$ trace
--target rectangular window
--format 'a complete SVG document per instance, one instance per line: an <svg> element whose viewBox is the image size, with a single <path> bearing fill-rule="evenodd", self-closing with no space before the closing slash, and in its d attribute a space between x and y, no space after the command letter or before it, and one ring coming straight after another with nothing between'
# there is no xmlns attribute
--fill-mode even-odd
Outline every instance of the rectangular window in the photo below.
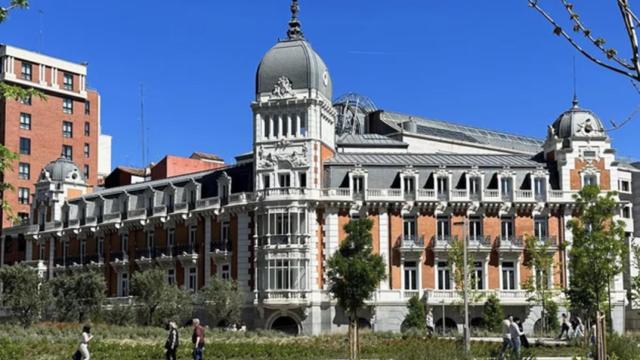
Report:
<svg viewBox="0 0 640 360"><path fill-rule="evenodd" d="M405 194L411 194L415 193L415 178L413 177L405 177L404 180L404 190Z"/></svg>
<svg viewBox="0 0 640 360"><path fill-rule="evenodd" d="M67 114L72 114L73 112L73 100L69 98L65 98L64 100L63 98L63 112Z"/></svg>
<svg viewBox="0 0 640 360"><path fill-rule="evenodd" d="M90 144L86 143L84 145L84 156L85 158L89 158L90 156Z"/></svg>
<svg viewBox="0 0 640 360"><path fill-rule="evenodd" d="M90 115L91 111L91 102L87 100L86 100L84 104L84 107L85 115Z"/></svg>
<svg viewBox="0 0 640 360"><path fill-rule="evenodd" d="M417 267L416 262L404 262L404 290L418 290L418 281L417 277L418 273L418 269Z"/></svg>
<svg viewBox="0 0 640 360"><path fill-rule="evenodd" d="M104 237L99 237L98 239L97 250L99 258L102 259L104 256Z"/></svg>
<svg viewBox="0 0 640 360"><path fill-rule="evenodd" d="M437 277L438 283L437 285L439 290L451 290L452 288L451 279L451 275L449 267L447 262L438 262Z"/></svg>
<svg viewBox="0 0 640 360"><path fill-rule="evenodd" d="M170 285L175 285L176 283L176 274L175 269L168 269L167 272L167 283Z"/></svg>
<svg viewBox="0 0 640 360"><path fill-rule="evenodd" d="M73 160L73 150L71 145L63 145L62 150L62 157L63 157L68 160Z"/></svg>
<svg viewBox="0 0 640 360"><path fill-rule="evenodd" d="M360 176L355 176L351 179L353 179L353 194L362 194L364 191L364 177Z"/></svg>
<svg viewBox="0 0 640 360"><path fill-rule="evenodd" d="M546 178L536 177L534 180L534 195L536 198L536 200L541 200L544 196L546 192Z"/></svg>
<svg viewBox="0 0 640 360"><path fill-rule="evenodd" d="M589 185L598 185L597 175L593 174L587 174L583 175L583 187L585 187Z"/></svg>
<svg viewBox="0 0 640 360"><path fill-rule="evenodd" d="M270 136L270 121L271 123L270 117L264 116L263 119L263 128L264 132L263 134L264 138L269 138Z"/></svg>
<svg viewBox="0 0 640 360"><path fill-rule="evenodd" d="M437 178L437 191L438 195L448 195L449 188L448 183L448 178L442 176Z"/></svg>
<svg viewBox="0 0 640 360"><path fill-rule="evenodd" d="M22 79L31 81L32 79L32 64L22 61L21 71L21 75Z"/></svg>
<svg viewBox="0 0 640 360"><path fill-rule="evenodd" d="M90 127L91 129L90 124L89 122L85 122L84 125L84 135L86 136L90 136L91 132Z"/></svg>
<svg viewBox="0 0 640 360"><path fill-rule="evenodd" d="M73 123L68 121L63 121L62 131L63 137L68 138L72 138L73 136Z"/></svg>
<svg viewBox="0 0 640 360"><path fill-rule="evenodd" d="M31 151L31 142L29 138L22 138L21 136L20 140L19 149L20 154L25 155L30 155Z"/></svg>
<svg viewBox="0 0 640 360"><path fill-rule="evenodd" d="M26 113L21 113L20 116L20 129L29 130L31 130L31 121L32 119L30 114Z"/></svg>
<svg viewBox="0 0 640 360"><path fill-rule="evenodd" d="M230 267L228 264L224 264L223 266L222 264L221 277L224 280L229 280L230 278Z"/></svg>
<svg viewBox="0 0 640 360"><path fill-rule="evenodd" d="M630 206L626 206L622 208L622 217L626 219L630 219L631 217L631 208Z"/></svg>
<svg viewBox="0 0 640 360"><path fill-rule="evenodd" d="M171 248L172 249L175 245L175 229L168 229L167 232L167 247Z"/></svg>
<svg viewBox="0 0 640 360"><path fill-rule="evenodd" d="M403 240L405 241L414 242L416 239L416 221L415 217L404 217L403 220Z"/></svg>
<svg viewBox="0 0 640 360"><path fill-rule="evenodd" d="M43 242L39 246L39 260L45 260L45 256L46 256L45 252L46 248Z"/></svg>
<svg viewBox="0 0 640 360"><path fill-rule="evenodd" d="M483 263L481 262L474 262L474 269L472 275L471 283L474 289L476 290L480 290L484 289L484 270Z"/></svg>
<svg viewBox="0 0 640 360"><path fill-rule="evenodd" d="M188 273L188 289L194 292L197 290L197 269L194 267L190 267Z"/></svg>
<svg viewBox="0 0 640 360"><path fill-rule="evenodd" d="M33 96L29 95L24 97L18 100L21 104L29 106L33 105L32 104L32 97Z"/></svg>
<svg viewBox="0 0 640 360"><path fill-rule="evenodd" d="M300 132L301 136L306 136L307 134L307 125L306 118L305 114L301 114L300 117Z"/></svg>
<svg viewBox="0 0 640 360"><path fill-rule="evenodd" d="M480 178L478 177L473 177L469 178L469 194L472 195L479 195L480 193Z"/></svg>
<svg viewBox="0 0 640 360"><path fill-rule="evenodd" d="M534 219L534 234L536 238L542 241L545 241L548 237L548 219L545 217L540 216L536 216Z"/></svg>
<svg viewBox="0 0 640 360"><path fill-rule="evenodd" d="M146 243L147 249L153 249L155 246L155 234L153 230L148 230L146 236Z"/></svg>
<svg viewBox="0 0 640 360"><path fill-rule="evenodd" d="M124 254L125 258L128 251L129 244L128 240L129 240L128 234L121 234L121 250Z"/></svg>
<svg viewBox="0 0 640 360"><path fill-rule="evenodd" d="M19 204L21 204L25 205L29 204L30 192L29 188L25 188L21 187L18 191Z"/></svg>
<svg viewBox="0 0 640 360"><path fill-rule="evenodd" d="M501 239L506 241L510 241L514 240L514 222L513 218L509 217L503 217L501 220Z"/></svg>
<svg viewBox="0 0 640 360"><path fill-rule="evenodd" d="M18 215L18 221L20 225L25 225L29 224L29 213L23 212L19 212Z"/></svg>
<svg viewBox="0 0 640 360"><path fill-rule="evenodd" d="M471 217L469 220L469 239L472 241L481 241L483 237L482 224L482 219L478 217Z"/></svg>
<svg viewBox="0 0 640 360"><path fill-rule="evenodd" d="M84 165L83 167L83 171L84 179L87 180L89 179L90 171L89 165Z"/></svg>
<svg viewBox="0 0 640 360"><path fill-rule="evenodd" d="M64 90L73 91L73 75L69 73L64 73L63 76L63 86Z"/></svg>
<svg viewBox="0 0 640 360"><path fill-rule="evenodd" d="M631 192L631 188L630 183L628 180L620 180L619 188L620 192L630 193Z"/></svg>
<svg viewBox="0 0 640 360"><path fill-rule="evenodd" d="M190 226L189 228L188 241L189 245L193 251L194 247L195 249L197 231L197 227L193 226Z"/></svg>
<svg viewBox="0 0 640 360"><path fill-rule="evenodd" d="M514 262L502 262L502 290L516 290L515 281L516 280Z"/></svg>
<svg viewBox="0 0 640 360"><path fill-rule="evenodd" d="M128 272L121 272L123 273L119 273L119 293L119 297L127 297L129 294L129 276Z"/></svg>
<svg viewBox="0 0 640 360"><path fill-rule="evenodd" d="M290 187L290 174L286 173L282 173L284 174L279 174L279 187L282 188L286 188Z"/></svg>
<svg viewBox="0 0 640 360"><path fill-rule="evenodd" d="M304 188L308 187L307 186L307 176L306 172L303 172L299 173L299 187Z"/></svg>
<svg viewBox="0 0 640 360"><path fill-rule="evenodd" d="M501 180L501 194L503 199L506 200L510 200L512 196L513 192L513 179L510 177L502 177Z"/></svg>
<svg viewBox="0 0 640 360"><path fill-rule="evenodd" d="M437 240L446 241L450 240L450 221L448 217L444 216L438 216L437 221Z"/></svg>
<svg viewBox="0 0 640 360"><path fill-rule="evenodd" d="M86 256L86 240L84 239L80 241L80 263L83 264L84 264L84 260Z"/></svg>
<svg viewBox="0 0 640 360"><path fill-rule="evenodd" d="M30 164L28 163L19 162L19 178L23 180L29 180L30 178Z"/></svg>

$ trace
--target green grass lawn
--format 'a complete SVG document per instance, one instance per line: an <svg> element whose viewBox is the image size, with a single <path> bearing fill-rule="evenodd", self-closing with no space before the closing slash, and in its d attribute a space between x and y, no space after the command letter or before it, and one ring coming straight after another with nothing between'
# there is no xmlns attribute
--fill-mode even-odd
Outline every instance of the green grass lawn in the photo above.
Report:
<svg viewBox="0 0 640 360"><path fill-rule="evenodd" d="M347 359L347 349L346 336L338 335L331 335L312 337L290 337L271 332L226 333L209 329L207 333L207 345L205 351L206 359ZM77 324L43 323L28 329L7 325L0 326L0 359L69 360L78 343L81 327ZM143 327L122 327L102 325L95 325L92 331L95 337L90 346L93 359L137 360L162 359L165 331L159 328ZM464 354L460 343L452 340L431 339L421 336L404 336L396 334L375 334L367 333L362 336L362 357L381 359L464 359ZM585 350L574 346L562 347L539 347L532 349L532 354L539 356L577 356L585 354ZM473 343L472 352L475 358L486 358L495 356L499 348L499 344L489 344ZM181 330L180 359L189 359L191 347L189 327ZM618 357L618 359L635 359L632 357Z"/></svg>

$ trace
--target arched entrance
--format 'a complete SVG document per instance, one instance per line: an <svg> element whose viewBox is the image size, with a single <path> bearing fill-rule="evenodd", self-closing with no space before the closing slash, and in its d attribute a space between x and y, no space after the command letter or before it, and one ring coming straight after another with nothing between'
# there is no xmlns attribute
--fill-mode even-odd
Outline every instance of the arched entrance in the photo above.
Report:
<svg viewBox="0 0 640 360"><path fill-rule="evenodd" d="M300 330L299 325L296 320L291 317L287 316L280 316L273 321L270 327L270 330L278 331L289 335L296 336L298 335Z"/></svg>
<svg viewBox="0 0 640 360"><path fill-rule="evenodd" d="M444 318L444 323L445 333L447 334L456 333L458 332L457 325L457 323L452 319L448 317ZM436 333L442 333L443 323L442 317L435 322L435 324L436 330L435 328Z"/></svg>

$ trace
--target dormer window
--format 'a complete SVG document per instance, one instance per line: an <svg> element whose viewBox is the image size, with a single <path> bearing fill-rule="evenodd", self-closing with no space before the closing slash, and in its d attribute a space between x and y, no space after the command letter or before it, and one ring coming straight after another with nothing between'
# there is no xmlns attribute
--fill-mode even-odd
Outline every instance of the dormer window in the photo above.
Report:
<svg viewBox="0 0 640 360"><path fill-rule="evenodd" d="M540 177L535 177L534 180L533 184L533 188L535 199L539 201L543 201L546 193L546 178Z"/></svg>
<svg viewBox="0 0 640 360"><path fill-rule="evenodd" d="M479 200L479 199L481 192L481 181L480 177L476 176L471 176L473 177L469 177L469 196L470 196L472 200Z"/></svg>
<svg viewBox="0 0 640 360"><path fill-rule="evenodd" d="M510 201L512 197L513 191L513 179L510 177L502 177L501 180L501 193L503 200Z"/></svg>
<svg viewBox="0 0 640 360"><path fill-rule="evenodd" d="M364 177L362 176L354 176L352 179L352 190L353 194L360 194L360 195L364 193Z"/></svg>
<svg viewBox="0 0 640 360"><path fill-rule="evenodd" d="M436 187L438 199L443 200L449 199L448 198L449 188L449 184L448 177L440 176L438 177L437 178L437 189Z"/></svg>
<svg viewBox="0 0 640 360"><path fill-rule="evenodd" d="M415 192L416 187L415 186L415 178L413 177L404 177L403 181L404 189L405 194L414 194Z"/></svg>
<svg viewBox="0 0 640 360"><path fill-rule="evenodd" d="M597 186L598 184L598 178L596 174L584 174L583 177L583 188L590 185Z"/></svg>

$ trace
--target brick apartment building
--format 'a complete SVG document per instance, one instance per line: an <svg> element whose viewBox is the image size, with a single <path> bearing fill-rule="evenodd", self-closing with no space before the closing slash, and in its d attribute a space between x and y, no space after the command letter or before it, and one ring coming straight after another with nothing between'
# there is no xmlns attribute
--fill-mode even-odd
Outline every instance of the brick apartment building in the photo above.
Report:
<svg viewBox="0 0 640 360"><path fill-rule="evenodd" d="M13 165L13 171L7 171L4 175L4 181L15 186L15 191L3 194L21 222L27 223L30 216L30 205L35 189L34 185L41 170L45 165L56 158L64 157L79 165L81 173L89 186L95 186L110 170L111 137L101 134L100 113L100 96L97 91L87 88L87 64L79 64L7 45L0 45L0 80L13 85L35 88L46 96L45 100L35 97L18 101L14 99L0 99L0 142L19 155L19 159ZM11 219L0 211L2 218L2 228L11 225Z"/></svg>

